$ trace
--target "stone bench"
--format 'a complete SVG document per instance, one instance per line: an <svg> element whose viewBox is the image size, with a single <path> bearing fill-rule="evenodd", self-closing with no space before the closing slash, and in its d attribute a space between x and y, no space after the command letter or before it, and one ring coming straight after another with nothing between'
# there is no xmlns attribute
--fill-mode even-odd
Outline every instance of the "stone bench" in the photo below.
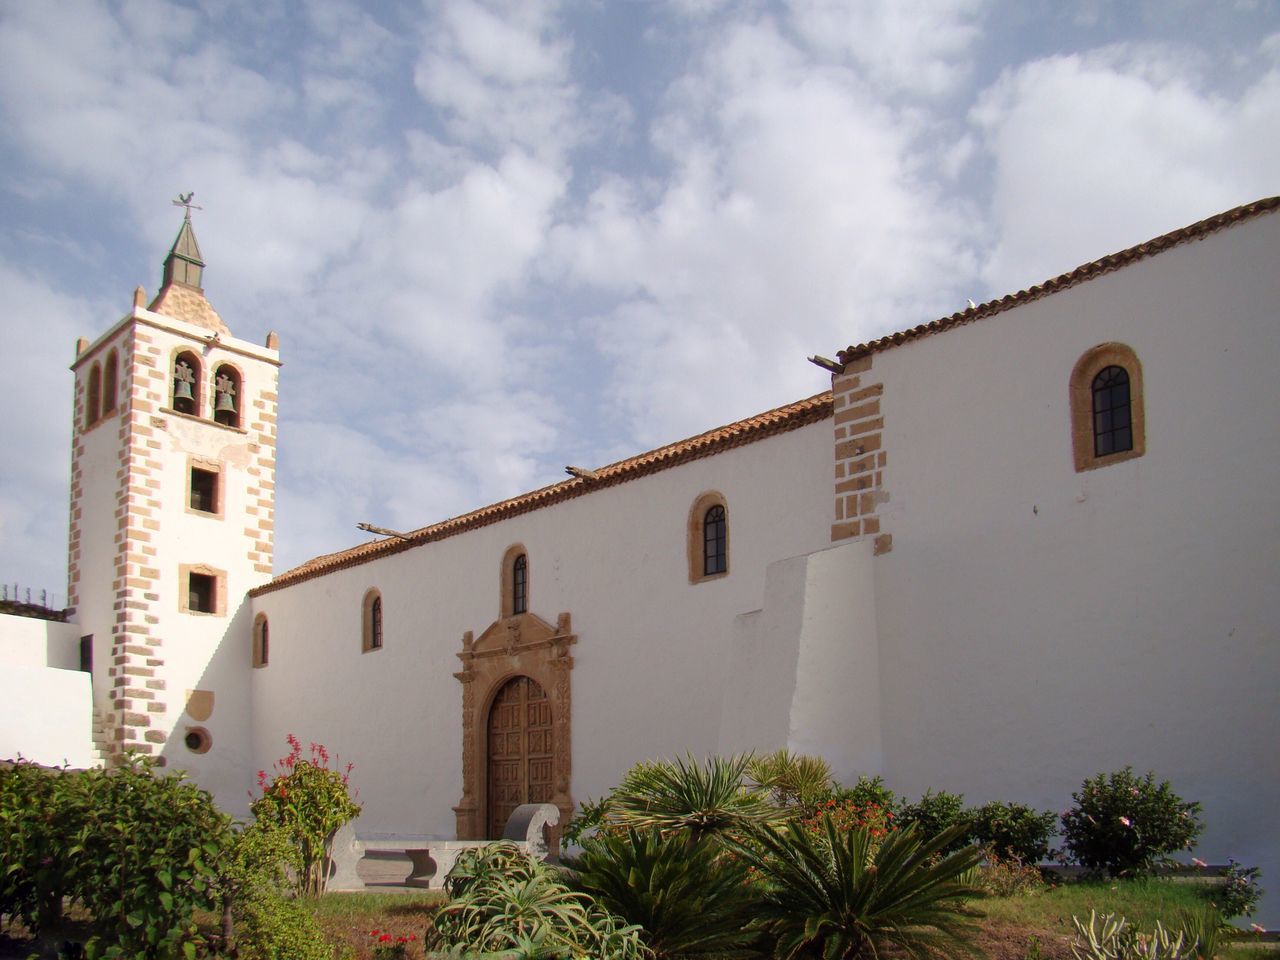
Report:
<svg viewBox="0 0 1280 960"><path fill-rule="evenodd" d="M462 851L494 842L487 840L458 840L418 834L357 834L352 821L340 829L333 841L328 889L332 891L364 890L366 884L357 871L362 859L409 859L411 867L402 884L407 886L442 890L446 878ZM550 852L546 840L546 830L559 824L560 810L552 804L525 804L514 809L504 829L502 839L513 841L527 854L546 860Z"/></svg>

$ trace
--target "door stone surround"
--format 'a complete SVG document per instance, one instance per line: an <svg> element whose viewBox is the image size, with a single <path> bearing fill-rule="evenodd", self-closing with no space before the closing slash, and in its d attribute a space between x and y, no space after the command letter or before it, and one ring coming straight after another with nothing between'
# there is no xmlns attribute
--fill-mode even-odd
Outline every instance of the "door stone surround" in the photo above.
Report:
<svg viewBox="0 0 1280 960"><path fill-rule="evenodd" d="M531 612L495 620L477 639L471 631L465 632L459 657L463 668L453 675L463 684L463 793L455 810L457 839L485 839L487 825L488 719L492 703L503 686L514 677L527 676L539 684L549 697L552 715L553 791L550 801L561 811L560 824L568 824L575 806L571 795L571 673L574 662L570 649L578 640L572 633L570 613L561 613L554 626Z"/></svg>

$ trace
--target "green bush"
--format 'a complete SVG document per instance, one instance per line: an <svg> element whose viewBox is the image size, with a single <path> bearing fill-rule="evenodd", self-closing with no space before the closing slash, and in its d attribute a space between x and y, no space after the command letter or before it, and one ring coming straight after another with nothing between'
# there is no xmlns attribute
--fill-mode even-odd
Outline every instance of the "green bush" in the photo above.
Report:
<svg viewBox="0 0 1280 960"><path fill-rule="evenodd" d="M654 829L642 835L631 829L625 836L606 836L589 842L583 854L570 864L575 872L571 884L591 896L600 906L627 922L641 927L640 936L658 958L712 956L725 960L754 954L750 947L756 936L744 929L751 918L754 902L753 887L747 883L747 868L739 859L727 856L719 843L709 837L690 845L677 838L664 838Z"/></svg>
<svg viewBox="0 0 1280 960"><path fill-rule="evenodd" d="M0 807L5 813L4 909L42 933L56 918L62 897L82 906L91 918L93 934L85 949L89 957L164 957L194 954L200 939L192 917L196 909L218 909L218 864L233 841L230 819L217 810L210 795L177 775L158 776L153 759L130 755L123 766L110 770L46 771L21 763L0 772Z"/></svg>
<svg viewBox="0 0 1280 960"><path fill-rule="evenodd" d="M55 925L61 915L63 895L70 889L65 852L70 846L70 834L73 824L64 809L66 793L60 770L48 770L20 759L11 766L0 768L0 914L16 919L36 933Z"/></svg>
<svg viewBox="0 0 1280 960"><path fill-rule="evenodd" d="M359 815L361 808L349 795L350 763L342 773L329 768L329 756L325 746L311 743L311 760L301 759L301 745L297 738L290 734L286 738L291 748L290 754L275 763L276 775L270 779L265 771L259 771L258 783L263 792L251 805L250 810L261 824L285 829L297 852L296 872L298 893L316 895L323 893L327 885L333 837L342 826Z"/></svg>
<svg viewBox="0 0 1280 960"><path fill-rule="evenodd" d="M942 791L935 792L927 790L916 803L903 805L897 816L897 824L900 829L915 823L921 836L933 837L954 827L963 828L953 832L949 841L942 852L950 853L969 845L972 841L969 830L971 822L970 813L965 809L963 795Z"/></svg>
<svg viewBox="0 0 1280 960"><path fill-rule="evenodd" d="M1031 807L1018 803L991 802L968 812L972 824L970 834L975 841L991 848L1001 859L1014 859L1028 865L1035 865L1046 861L1049 856L1049 840L1055 831L1057 816L1051 811L1038 812Z"/></svg>
<svg viewBox="0 0 1280 960"><path fill-rule="evenodd" d="M1200 804L1184 801L1174 793L1168 781L1157 783L1151 771L1143 777L1135 776L1130 766L1111 774L1100 774L1084 781L1080 791L1072 794L1074 805L1061 816L1065 848L1071 858L1091 873L1122 877L1147 875L1158 864L1168 861L1168 854L1181 849L1190 850L1203 829Z"/></svg>
<svg viewBox="0 0 1280 960"><path fill-rule="evenodd" d="M247 960L332 960L333 950L313 913L286 895L291 885L285 867L296 869L297 855L286 830L256 822L238 832L219 864L218 889L223 907L221 952Z"/></svg>
<svg viewBox="0 0 1280 960"><path fill-rule="evenodd" d="M1265 891L1259 887L1259 879L1261 871L1259 867L1244 867L1233 858L1228 858L1228 864L1221 872L1222 882L1221 886L1207 888L1206 893L1213 906L1226 918L1252 915L1254 909Z"/></svg>
<svg viewBox="0 0 1280 960"><path fill-rule="evenodd" d="M607 824L609 808L609 797L594 801L589 799L580 803L576 813L562 831L562 839L565 845L579 845L585 840L598 834Z"/></svg>
<svg viewBox="0 0 1280 960"><path fill-rule="evenodd" d="M984 861L975 880L975 885L991 896L1000 897L1010 897L1028 895L1042 890L1045 886L1044 876L1038 867L1013 859L1002 858L989 847L984 847Z"/></svg>

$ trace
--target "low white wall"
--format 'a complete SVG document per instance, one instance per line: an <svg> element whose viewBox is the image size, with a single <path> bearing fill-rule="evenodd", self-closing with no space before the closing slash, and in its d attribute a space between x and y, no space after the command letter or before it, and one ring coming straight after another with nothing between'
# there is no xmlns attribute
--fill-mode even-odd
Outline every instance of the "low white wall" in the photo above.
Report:
<svg viewBox="0 0 1280 960"><path fill-rule="evenodd" d="M852 784L859 774L879 773L883 760L880 723L879 645L874 597L874 570L871 540L861 540L808 556L803 598L804 603L795 687L790 710L788 746L793 752L825 757L837 781Z"/></svg>
<svg viewBox="0 0 1280 960"><path fill-rule="evenodd" d="M0 614L0 663L6 667L52 667L70 670L79 669L79 627L74 624L4 614Z"/></svg>
<svg viewBox="0 0 1280 960"><path fill-rule="evenodd" d="M41 667L6 665L0 676L0 759L15 759L20 755L25 759L48 766L69 765L75 769L99 765L92 740L92 698L89 674L78 671Z"/></svg>

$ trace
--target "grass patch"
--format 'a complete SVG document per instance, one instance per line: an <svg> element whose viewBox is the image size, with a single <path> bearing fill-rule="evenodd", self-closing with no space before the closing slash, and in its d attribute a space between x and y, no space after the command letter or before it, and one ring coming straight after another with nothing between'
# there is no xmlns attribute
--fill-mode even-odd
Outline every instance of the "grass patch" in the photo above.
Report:
<svg viewBox="0 0 1280 960"><path fill-rule="evenodd" d="M424 957L422 941L429 919L445 901L444 893L437 891L417 893L332 893L305 901L332 942L349 948L356 960L369 960L376 939L370 935L375 930L394 936L415 936L416 940L409 944L408 957L414 960Z"/></svg>
<svg viewBox="0 0 1280 960"><path fill-rule="evenodd" d="M1072 915L1088 918L1091 909L1124 916L1131 924L1140 928L1152 928L1157 918L1167 925L1176 918L1179 910L1195 910L1204 904L1203 896L1196 886L1156 879L1142 879L1125 881L1077 881L1063 884L1026 896L990 899L981 902L978 907L991 918L1061 929L1066 935L1073 932Z"/></svg>
<svg viewBox="0 0 1280 960"><path fill-rule="evenodd" d="M982 946L988 955L999 960L1023 960L1030 937L1034 936L1039 942L1044 960L1073 957L1069 947L1075 935L1073 915L1086 921L1091 910L1123 916L1137 929L1150 930L1158 919L1167 927L1177 926L1180 911L1195 911L1204 905L1203 887L1161 878L1117 881L1072 881L1024 895L986 899L973 904L984 916ZM1218 955L1224 960L1280 960L1280 952L1255 943L1243 942L1228 946Z"/></svg>

